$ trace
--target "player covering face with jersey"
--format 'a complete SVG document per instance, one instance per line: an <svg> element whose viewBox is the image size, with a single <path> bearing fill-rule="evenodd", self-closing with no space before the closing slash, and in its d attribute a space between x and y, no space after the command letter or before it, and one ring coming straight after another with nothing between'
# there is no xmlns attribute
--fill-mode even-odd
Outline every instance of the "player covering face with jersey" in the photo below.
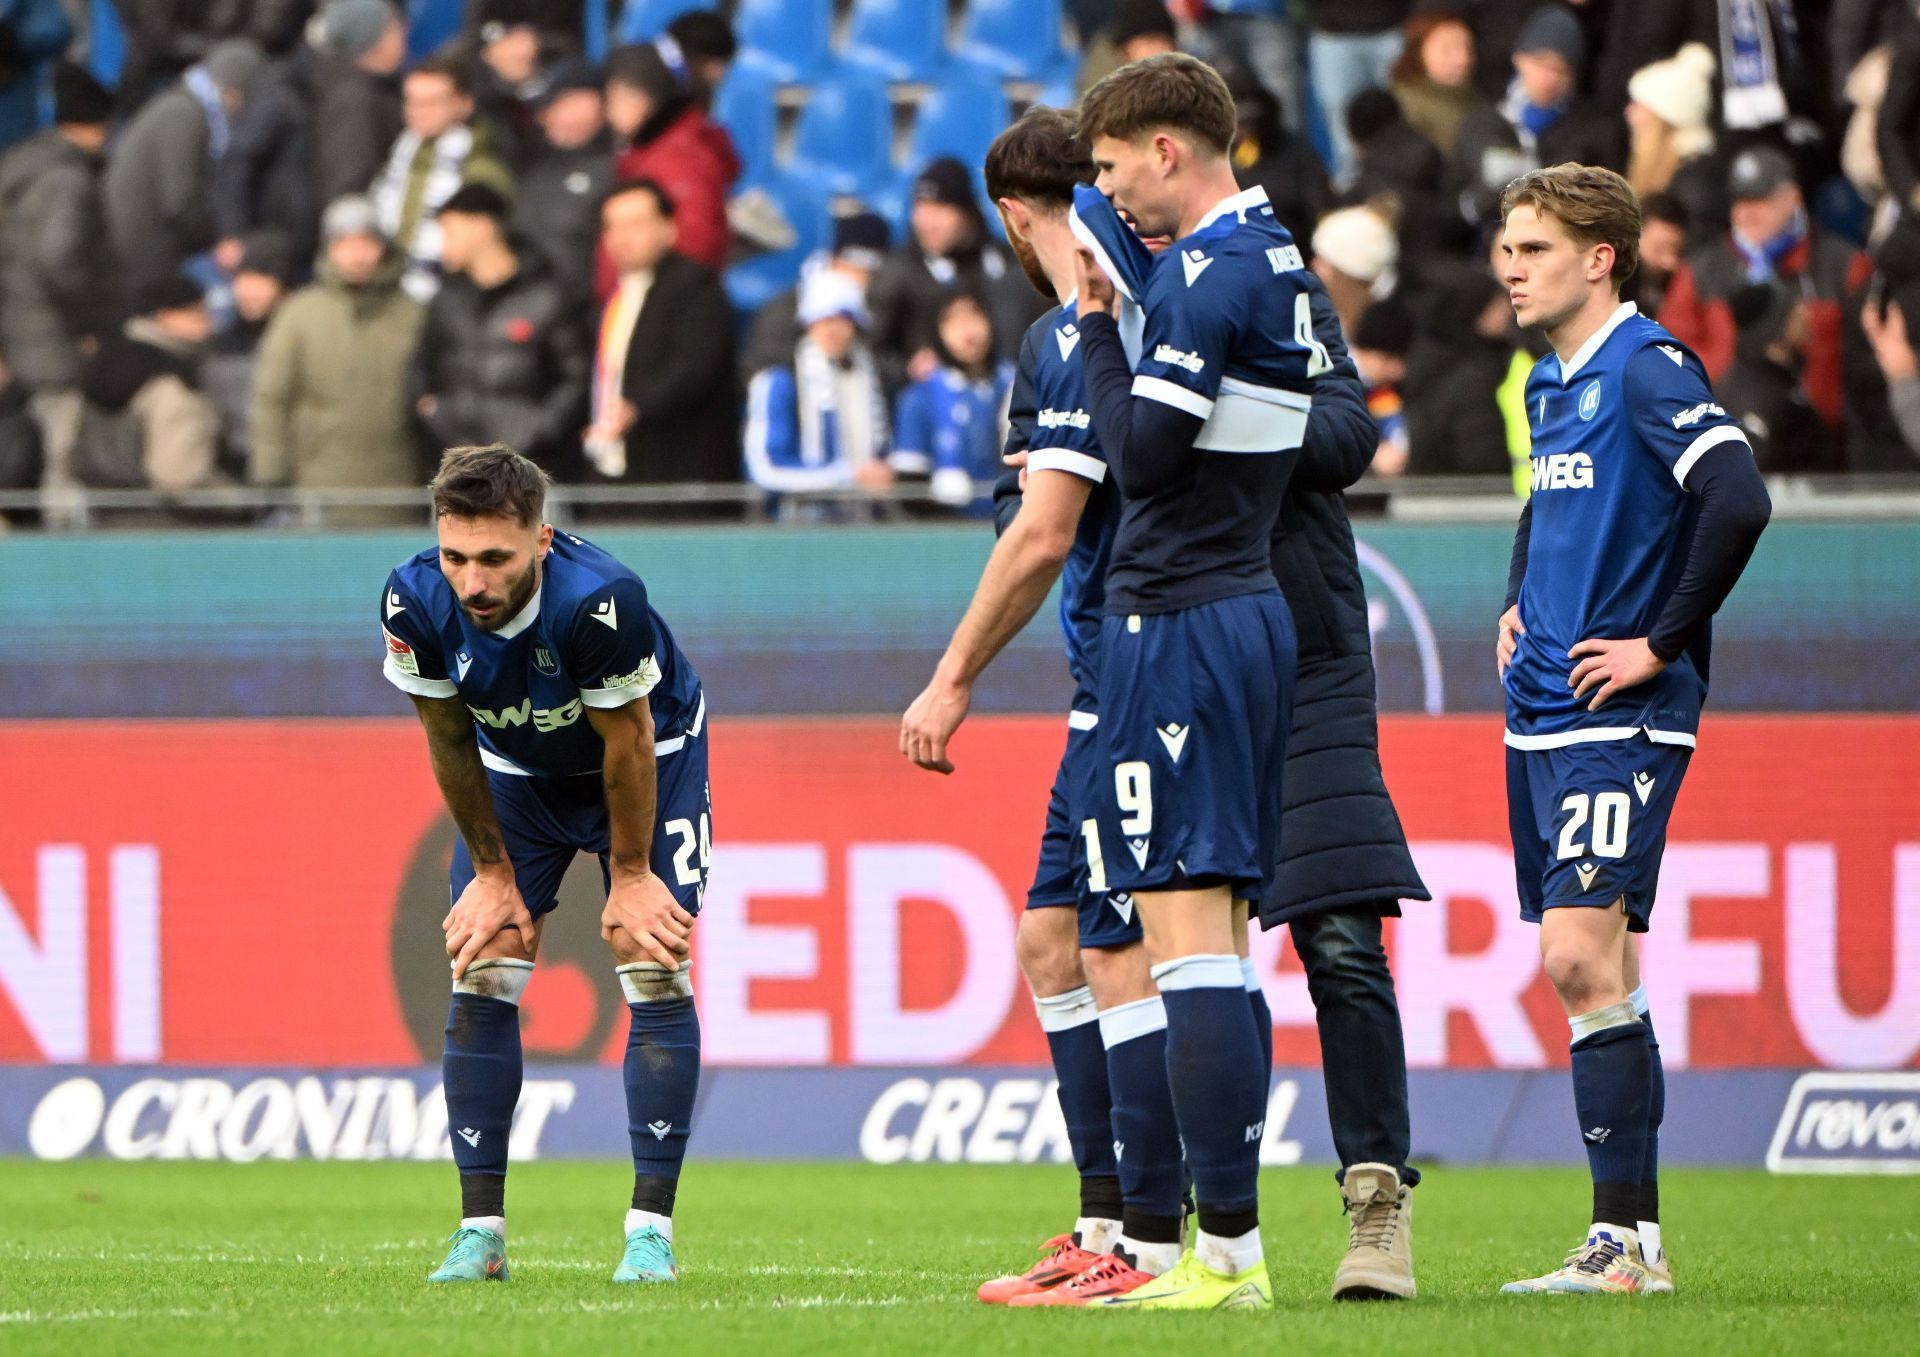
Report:
<svg viewBox="0 0 1920 1357"><path fill-rule="evenodd" d="M1543 964L1569 1017L1576 1110L1595 1190L1588 1238L1560 1270L1506 1286L1507 1292L1633 1293L1673 1289L1660 1241L1656 1135L1664 1113L1664 1086L1635 937L1648 929L1668 820L1695 744L1706 685L1710 617L1730 592L1768 519L1769 502L1742 430L1715 401L1700 361L1662 328L1619 300L1620 284L1634 272L1641 213L1632 189L1613 171L1569 164L1523 175L1503 195L1502 271L1519 322L1543 329L1553 350L1536 364L1525 391L1532 436L1532 491L1517 530L1495 657L1506 695L1509 809L1523 917L1539 924Z"/></svg>

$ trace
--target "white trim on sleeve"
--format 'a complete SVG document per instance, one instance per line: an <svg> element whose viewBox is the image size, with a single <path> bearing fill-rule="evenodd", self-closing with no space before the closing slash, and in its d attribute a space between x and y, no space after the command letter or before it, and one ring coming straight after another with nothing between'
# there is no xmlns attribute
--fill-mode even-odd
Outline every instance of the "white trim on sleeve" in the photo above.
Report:
<svg viewBox="0 0 1920 1357"><path fill-rule="evenodd" d="M429 698L444 699L458 697L458 687L452 679L430 678L408 674L399 668L389 655L383 662L382 671L387 680L399 689L412 695Z"/></svg>
<svg viewBox="0 0 1920 1357"><path fill-rule="evenodd" d="M1028 472L1047 470L1066 472L1098 484L1105 480L1108 472L1107 464L1099 458L1075 450L1062 448L1049 448L1029 452Z"/></svg>
<svg viewBox="0 0 1920 1357"><path fill-rule="evenodd" d="M1212 399L1189 390L1163 378L1140 375L1135 377L1131 390L1134 396L1148 398L1181 410L1203 420L1210 418L1215 403Z"/></svg>
<svg viewBox="0 0 1920 1357"><path fill-rule="evenodd" d="M648 695L660 682L662 675L655 655L648 655L634 672L608 680L601 688L580 688L580 699L584 705L598 709L613 709L623 706Z"/></svg>
<svg viewBox="0 0 1920 1357"><path fill-rule="evenodd" d="M1673 472L1677 483L1685 487L1687 475L1705 452L1723 443L1736 441L1748 446L1751 454L1751 446L1743 430L1736 425L1729 424L1715 427L1704 432L1691 443L1674 465Z"/></svg>

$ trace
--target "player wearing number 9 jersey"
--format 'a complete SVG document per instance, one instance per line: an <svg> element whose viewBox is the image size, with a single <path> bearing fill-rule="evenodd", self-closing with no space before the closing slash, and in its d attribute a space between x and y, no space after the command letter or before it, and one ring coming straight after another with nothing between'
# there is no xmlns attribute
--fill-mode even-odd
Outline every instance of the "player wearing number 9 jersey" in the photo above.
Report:
<svg viewBox="0 0 1920 1357"><path fill-rule="evenodd" d="M1247 901L1256 898L1279 855L1280 786L1297 658L1293 620L1272 571L1271 535L1305 436L1316 380L1333 365L1312 332L1316 281L1260 189L1240 191L1227 156L1236 125L1233 101L1218 73L1190 56L1168 53L1121 68L1092 88L1082 102L1081 129L1099 172L1097 187L1147 235L1172 236L1140 288L1144 327L1139 364L1129 366L1112 312L1114 270L1089 253L1078 282L1081 349L1094 428L1122 494L1100 642L1101 837L1110 889L1134 895L1166 1016L1168 1077L1199 1210L1194 1250L1163 1276L1105 1304L1140 1309L1260 1308L1271 1303L1256 1210L1258 1159L1267 1101L1261 1035L1240 964Z"/></svg>
<svg viewBox="0 0 1920 1357"><path fill-rule="evenodd" d="M1497 656L1506 692L1509 813L1523 917L1540 924L1543 962L1570 1019L1575 1101L1595 1191L1587 1241L1557 1271L1506 1286L1508 1292L1630 1293L1673 1289L1659 1237L1657 1136L1665 1090L1640 972L1636 935L1647 930L1671 811L1695 741L1708 673L1709 621L1738 578L1771 512L1742 429L1715 402L1700 361L1617 293L1636 265L1641 211L1631 188L1613 171L1563 164L1516 179L1503 194L1505 278L1521 325L1542 327L1554 351L1536 363L1525 392L1532 433L1532 491L1517 532Z"/></svg>
<svg viewBox="0 0 1920 1357"><path fill-rule="evenodd" d="M672 1214L699 1074L699 1030L689 975L689 935L702 903L711 839L705 704L698 678L635 574L603 550L541 522L547 478L534 463L504 447L452 449L432 486L439 542L392 571L379 599L387 678L410 696L426 729L433 771L461 835L452 854L446 934L454 977L443 1064L448 1125L464 1206L448 1257L433 1282L506 1279L504 1204L509 1134L522 1079L518 1003L533 970L543 916L555 906L562 876L579 851L598 855L608 896L600 922L630 1009L630 1040L624 1073L636 1180L616 1282L673 1281Z"/></svg>

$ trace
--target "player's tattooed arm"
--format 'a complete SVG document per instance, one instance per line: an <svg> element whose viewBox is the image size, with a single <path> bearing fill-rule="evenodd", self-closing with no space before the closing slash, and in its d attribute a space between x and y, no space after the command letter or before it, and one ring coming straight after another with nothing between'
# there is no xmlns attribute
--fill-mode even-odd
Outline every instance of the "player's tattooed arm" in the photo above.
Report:
<svg viewBox="0 0 1920 1357"><path fill-rule="evenodd" d="M600 931L623 962L650 960L665 966L676 966L688 955L693 919L649 864L657 809L658 782L653 720L649 703L644 697L615 708L586 708L588 719L604 743L603 774L609 821L611 884Z"/></svg>
<svg viewBox="0 0 1920 1357"><path fill-rule="evenodd" d="M456 698L432 698L415 695L411 699L427 733L431 765L445 802L468 849L475 875L451 906L443 922L446 949L455 978L463 977L470 963L499 938L508 952L530 959L537 944L537 932L514 877L467 707Z"/></svg>
<svg viewBox="0 0 1920 1357"><path fill-rule="evenodd" d="M504 841L473 731L472 717L463 702L456 698L440 699L413 695L414 708L426 730L432 768L446 804L466 844L477 872L509 868Z"/></svg>

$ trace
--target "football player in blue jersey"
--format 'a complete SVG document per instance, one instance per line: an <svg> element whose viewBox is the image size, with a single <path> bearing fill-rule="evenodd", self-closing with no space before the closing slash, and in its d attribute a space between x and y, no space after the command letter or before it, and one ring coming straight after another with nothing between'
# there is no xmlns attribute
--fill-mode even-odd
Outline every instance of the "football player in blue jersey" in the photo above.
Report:
<svg viewBox="0 0 1920 1357"><path fill-rule="evenodd" d="M522 1081L518 1002L534 970L543 916L555 906L561 878L578 852L598 855L608 896L600 921L631 1013L624 1074L636 1179L616 1282L668 1282L678 1277L672 1246L672 1215L699 1075L699 1030L689 977L691 932L702 901L712 842L705 704L698 677L632 571L592 544L543 523L547 476L524 456L500 445L449 450L431 487L439 542L393 570L379 600L387 678L410 696L425 729L433 772L458 830L444 927L453 987L443 1061L445 1102L464 1208L449 1254L431 1282L506 1280L504 1193L511 1124Z"/></svg>
<svg viewBox="0 0 1920 1357"><path fill-rule="evenodd" d="M1115 293L1107 272L1082 251L1075 299L1091 417L1122 494L1099 640L1100 837L1121 849L1106 856L1108 886L1133 896L1166 1015L1169 1080L1199 1210L1193 1249L1160 1278L1099 1304L1151 1309L1263 1308L1272 1302L1258 1227L1257 1175L1266 1104L1266 1040L1241 967L1247 911L1279 856L1280 781L1291 714L1297 648L1293 622L1270 565L1270 538L1306 432L1316 381L1336 365L1313 331L1317 284L1260 189L1239 190L1227 153L1235 132L1234 102L1219 74L1189 55L1166 54L1120 68L1087 92L1079 124L1098 171L1097 185L1143 234L1174 237L1145 278L1140 360L1130 364L1113 313Z"/></svg>
<svg viewBox="0 0 1920 1357"><path fill-rule="evenodd" d="M1640 971L1637 934L1647 931L1670 814L1695 744L1707 682L1710 619L1734 586L1770 516L1770 502L1741 427L1716 403L1700 360L1618 294L1637 264L1641 208L1626 180L1609 170L1565 163L1517 178L1502 195L1504 275L1519 324L1542 329L1552 350L1535 365L1525 389L1532 440L1531 493L1517 530L1495 656L1506 694L1509 813L1522 915L1539 925L1543 964L1570 1019L1573 1095L1594 1186L1590 1232L1559 1270L1505 1286L1507 1293L1647 1293L1674 1289L1658 1237L1657 1141L1665 1087Z"/></svg>
<svg viewBox="0 0 1920 1357"><path fill-rule="evenodd" d="M977 1294L987 1303L1080 1305L1132 1289L1174 1266L1181 1254L1184 1172L1166 1072L1165 1022L1130 897L1108 892L1097 824L1097 673L1104 584L1119 513L1118 495L1087 411L1072 298L1077 254L1069 220L1075 186L1092 181L1093 167L1067 113L1038 106L995 139L984 172L1013 248L1035 286L1060 303L1029 327L1019 367L1033 408L1015 421L1007 445L1024 453L1028 484L933 679L902 719L901 750L921 766L948 773L947 746L968 710L973 683L996 654L1034 616L1056 579L1062 580L1061 621L1074 688L1065 747L1047 808L1036 874L1017 933L1016 950L1047 1039L1080 1183L1079 1217L1030 1269L983 1283ZM1133 308L1122 322L1137 343L1141 315Z"/></svg>

